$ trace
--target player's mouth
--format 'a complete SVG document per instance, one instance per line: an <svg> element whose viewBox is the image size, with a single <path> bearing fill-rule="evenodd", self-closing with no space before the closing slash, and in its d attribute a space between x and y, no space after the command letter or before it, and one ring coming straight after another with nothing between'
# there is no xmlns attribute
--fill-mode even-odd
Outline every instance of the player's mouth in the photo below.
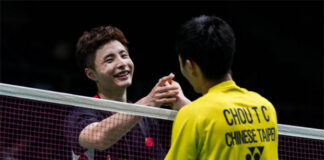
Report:
<svg viewBox="0 0 324 160"><path fill-rule="evenodd" d="M129 77L130 71L124 71L120 72L114 75L114 77L120 80L127 80Z"/></svg>

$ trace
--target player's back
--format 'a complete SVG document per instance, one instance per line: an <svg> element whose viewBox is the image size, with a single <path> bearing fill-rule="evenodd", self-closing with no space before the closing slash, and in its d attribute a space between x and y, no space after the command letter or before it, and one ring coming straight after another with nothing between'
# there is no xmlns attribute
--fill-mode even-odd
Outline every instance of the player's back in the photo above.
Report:
<svg viewBox="0 0 324 160"><path fill-rule="evenodd" d="M277 119L275 110L272 104L266 99L254 92L248 91L237 86L234 81L227 81L213 87L203 96L180 110L179 115L177 115L177 119L183 121L192 121L190 127L195 128L196 131L191 134L195 139L197 159L206 159L221 160L229 159L250 160L254 159L269 160L274 160L278 159L278 140Z"/></svg>

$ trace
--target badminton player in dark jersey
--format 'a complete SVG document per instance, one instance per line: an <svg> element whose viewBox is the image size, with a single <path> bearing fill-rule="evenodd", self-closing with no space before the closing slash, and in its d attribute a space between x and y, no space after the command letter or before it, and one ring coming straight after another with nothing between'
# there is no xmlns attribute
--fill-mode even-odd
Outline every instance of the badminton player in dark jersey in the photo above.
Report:
<svg viewBox="0 0 324 160"><path fill-rule="evenodd" d="M68 142L72 148L71 154L73 159L79 160L88 159L162 159L166 156L159 139L158 123L152 119L143 117L118 113L80 108L76 108L69 116L67 120L66 130ZM132 83L132 79L134 71L134 65L128 52L127 41L121 30L112 26L101 26L84 33L79 39L76 50L76 57L87 77L96 83L97 87L97 94L94 98L99 98L124 102L127 102L127 89ZM164 104L184 103L189 101L184 97L180 87L176 85L164 85L173 80L174 75L170 74L169 76L162 77L148 95L136 102L136 104L159 107Z"/></svg>

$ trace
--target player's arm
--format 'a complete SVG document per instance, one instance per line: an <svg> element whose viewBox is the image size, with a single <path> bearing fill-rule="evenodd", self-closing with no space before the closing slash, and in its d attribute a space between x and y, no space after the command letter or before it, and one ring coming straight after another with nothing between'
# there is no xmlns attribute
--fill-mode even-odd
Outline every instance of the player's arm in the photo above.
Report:
<svg viewBox="0 0 324 160"><path fill-rule="evenodd" d="M104 150L108 148L116 142L130 130L137 122L141 120L141 117L137 116L129 115L121 113L116 113L111 116L99 122L95 122L90 124L83 129L80 134L79 139L79 144L83 147L89 149Z"/></svg>
<svg viewBox="0 0 324 160"><path fill-rule="evenodd" d="M91 123L81 131L79 138L79 144L83 147L89 149L105 150L111 146L115 143L122 137L142 119L142 117L133 115L129 115L121 113L116 113L111 116L99 122ZM168 103L172 103L176 100L175 96L179 93L177 87L173 86L165 86L161 85L163 83L173 77L171 76L165 76L159 80L159 81L147 96L136 102L136 104L159 107L163 104Z"/></svg>
<svg viewBox="0 0 324 160"><path fill-rule="evenodd" d="M198 135L199 130L195 119L192 118L192 114L198 114L188 110L187 111L185 107L184 109L180 110L177 115L174 121L172 129L171 146L166 156L165 160L175 160L180 159L193 160L197 159L198 151L198 143L199 133Z"/></svg>

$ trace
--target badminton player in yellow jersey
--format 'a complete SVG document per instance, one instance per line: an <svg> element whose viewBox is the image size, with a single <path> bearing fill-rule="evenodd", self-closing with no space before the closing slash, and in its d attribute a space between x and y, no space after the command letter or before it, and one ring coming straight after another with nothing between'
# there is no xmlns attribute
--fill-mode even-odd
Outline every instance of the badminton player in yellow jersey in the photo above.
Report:
<svg viewBox="0 0 324 160"><path fill-rule="evenodd" d="M204 94L203 96L180 109L174 121L172 133L171 147L165 159L170 160L194 160L198 159L203 160L274 160L278 159L278 135L276 111L272 104L266 99L257 93L247 90L236 85L230 75L233 56L235 49L235 36L230 26L223 20L214 16L207 16L204 15L193 18L182 26L177 37L176 50L179 57L180 68L183 75L193 87L196 92Z"/></svg>

